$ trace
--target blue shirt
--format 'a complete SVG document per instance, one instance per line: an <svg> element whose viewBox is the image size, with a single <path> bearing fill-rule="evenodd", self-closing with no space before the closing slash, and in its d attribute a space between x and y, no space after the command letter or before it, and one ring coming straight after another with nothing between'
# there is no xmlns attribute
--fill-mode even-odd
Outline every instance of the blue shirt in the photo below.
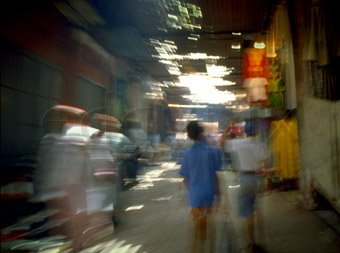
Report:
<svg viewBox="0 0 340 253"><path fill-rule="evenodd" d="M191 207L195 208L200 207L211 207L213 203L216 186L216 171L220 169L222 164L221 152L218 148L212 147L207 145L202 142L196 142L193 146L184 153L183 157L182 164L179 174L187 178L188 182Z"/></svg>

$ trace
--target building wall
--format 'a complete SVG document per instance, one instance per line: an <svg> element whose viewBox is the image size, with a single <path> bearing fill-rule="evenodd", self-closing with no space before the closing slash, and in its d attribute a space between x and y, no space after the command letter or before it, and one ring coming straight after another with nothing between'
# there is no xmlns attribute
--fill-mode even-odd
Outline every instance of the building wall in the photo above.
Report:
<svg viewBox="0 0 340 253"><path fill-rule="evenodd" d="M48 109L54 105L62 103L65 71L62 67L14 44L2 38L1 56L1 163L11 163L16 161L18 155L28 155L34 153L38 149L40 139L44 133L42 124L44 116Z"/></svg>
<svg viewBox="0 0 340 253"><path fill-rule="evenodd" d="M297 84L298 106L299 142L300 143L301 167L301 191L305 196L310 195L314 189L320 193L340 212L340 110L340 100L335 100L318 98L311 94L311 74L307 67L308 63L304 54L306 45L309 39L307 36L310 26L312 1L307 0L289 1L290 12L293 30L293 36ZM327 41L329 48L333 47L336 41ZM325 0L325 4L331 3L331 1ZM334 93L329 96L333 97Z"/></svg>
<svg viewBox="0 0 340 253"><path fill-rule="evenodd" d="M311 183L316 190L328 199L329 202L340 211L340 165L339 161L340 153L340 102L332 102L316 98L305 96L303 104L303 114L302 114L304 125L302 129L302 136L300 144L302 151L302 159L303 169L308 171L311 176Z"/></svg>
<svg viewBox="0 0 340 253"><path fill-rule="evenodd" d="M64 68L71 73L78 73L92 80L105 86L109 85L109 76L107 72L111 68L109 60L109 54L105 55L98 53L99 50L94 46L94 42L89 42L90 38L79 30L74 28L57 12L51 7L47 6L41 10L37 9L31 10L16 10L6 18L1 27L1 34L18 45L33 52L46 59L52 61ZM66 80L66 85L71 85L72 81Z"/></svg>
<svg viewBox="0 0 340 253"><path fill-rule="evenodd" d="M115 90L117 77L125 79L125 84L129 85L128 73L133 70L124 60L120 60L118 71L116 58L92 39L87 33L73 27L56 11L47 2L45 7L27 3L27 6L13 6L7 10L7 15L3 17L3 21L0 28L1 51L1 165L8 163L11 164L18 161L18 156L35 154L44 131L42 123L44 115L49 108L56 104L65 104L80 107L90 112L99 109L109 112L113 112L112 108L106 107L114 107L117 94Z"/></svg>

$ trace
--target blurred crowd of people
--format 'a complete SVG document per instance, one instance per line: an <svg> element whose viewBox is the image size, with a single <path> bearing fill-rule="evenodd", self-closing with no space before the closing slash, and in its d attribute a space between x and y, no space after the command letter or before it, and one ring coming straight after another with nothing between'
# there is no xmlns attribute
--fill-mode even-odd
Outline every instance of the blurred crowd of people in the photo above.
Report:
<svg viewBox="0 0 340 253"><path fill-rule="evenodd" d="M41 140L36 168L33 174L33 196L30 201L44 204L47 210L53 211L53 219L57 221L63 220L68 221L62 226L52 227L56 234L63 234L72 241L72 248L74 253L91 244L91 237L107 228L112 232L119 221L119 211L122 203L121 192L128 188L128 183L136 182L140 163L149 157L150 143L136 115L121 123L116 117L98 113L89 114L84 110L74 107L62 105L56 105L47 112L44 120L46 133ZM225 193L227 187L219 175L219 171L234 171L238 176L239 190L237 195L239 215L244 218L249 236L249 249L254 252L259 246L255 239L256 199L266 186L265 177L276 172L272 167L272 154L270 148L271 138L263 139L263 122L259 119L241 120L235 117L221 134L205 135L204 125L197 121L191 121L187 126L187 136L179 146L175 136L170 135L165 140L171 148L181 150L181 155L173 153L174 157L181 166L179 173L183 178L188 190L191 208L190 215L193 221L195 233L192 252L203 252L207 247L214 253L215 235L212 214L223 205L224 211L229 209L228 197Z"/></svg>
<svg viewBox="0 0 340 253"><path fill-rule="evenodd" d="M85 246L89 238L100 231L105 227L112 227L116 224L121 202L120 193L127 187L126 180L136 180L137 173L139 166L139 160L146 157L149 143L147 135L136 117L130 117L130 121L121 122L112 116L96 113L90 115L82 109L63 105L56 105L46 113L47 132L41 141L38 157L38 164L33 178L34 186L34 201L46 203L47 210L59 210L56 219L66 219L68 225L63 227L63 234L73 240L72 250L78 251ZM223 163L228 158L229 167L238 172L241 186L239 198L239 205L240 215L247 220L250 241L251 247L255 247L254 230L254 224L255 202L259 177L264 174L265 162L268 157L265 146L256 137L259 128L256 120L244 122L235 118L220 136L204 136L204 128L196 121L190 122L187 127L190 144L186 145L181 161L180 175L184 177L189 192L191 204L191 216L195 224L195 240L193 246L193 252L199 252L204 246L205 242L209 237L210 245L214 244L214 237L210 217L215 201L215 196L219 196L219 186L216 172L224 168Z"/></svg>
<svg viewBox="0 0 340 253"><path fill-rule="evenodd" d="M127 186L127 180L135 182L138 168L138 159L143 157L143 153L146 149L148 144L147 136L137 121L124 122L123 129L119 120L108 115L96 113L90 116L86 111L74 107L58 105L50 109L46 115L48 133L42 139L38 156L38 164L33 178L34 186L34 201L46 203L47 209L58 210L59 214L56 219L64 218L68 220L68 226L64 226L63 233L73 240L73 248L75 252L82 248L90 236L106 227L117 223L120 200L119 195Z"/></svg>

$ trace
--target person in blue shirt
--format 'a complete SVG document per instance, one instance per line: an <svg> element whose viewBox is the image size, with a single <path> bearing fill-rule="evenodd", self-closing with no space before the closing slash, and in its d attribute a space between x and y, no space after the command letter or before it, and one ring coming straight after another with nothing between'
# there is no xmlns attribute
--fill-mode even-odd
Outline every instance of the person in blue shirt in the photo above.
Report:
<svg viewBox="0 0 340 253"><path fill-rule="evenodd" d="M214 202L215 195L219 196L217 176L216 171L220 170L222 163L222 153L218 148L207 145L204 141L203 128L197 121L191 121L187 126L187 133L189 138L194 141L194 145L184 153L181 168L179 174L184 177L184 182L189 192L189 196L191 208L191 217L194 221L195 233L193 245L193 252L202 252L209 242L211 252L214 252L214 236L211 219L211 214Z"/></svg>

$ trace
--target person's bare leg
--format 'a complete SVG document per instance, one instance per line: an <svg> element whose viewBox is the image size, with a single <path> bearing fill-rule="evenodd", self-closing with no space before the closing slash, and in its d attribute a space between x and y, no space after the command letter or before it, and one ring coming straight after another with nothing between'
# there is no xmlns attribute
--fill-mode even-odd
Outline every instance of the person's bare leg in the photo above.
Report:
<svg viewBox="0 0 340 253"><path fill-rule="evenodd" d="M192 253L193 253L197 252L198 242L198 229L195 221L194 220L193 234L192 249Z"/></svg>
<svg viewBox="0 0 340 253"><path fill-rule="evenodd" d="M247 224L248 232L250 243L252 246L255 245L255 241L254 228L254 213L253 215L247 218L246 220Z"/></svg>
<svg viewBox="0 0 340 253"><path fill-rule="evenodd" d="M204 252L204 248L206 240L207 234L206 236L207 224L207 220L205 216L204 218L200 218L194 221L195 225L195 230L194 235L195 233L193 247L192 249L194 253L200 252Z"/></svg>
<svg viewBox="0 0 340 253"><path fill-rule="evenodd" d="M255 212L256 218L257 227L256 231L258 232L258 244L263 245L265 245L265 240L264 223L264 217L263 210L259 210Z"/></svg>
<svg viewBox="0 0 340 253"><path fill-rule="evenodd" d="M207 216L207 226L208 238L207 238L209 249L211 253L215 252L215 248L216 238L215 228L214 217L212 215L208 215L210 216Z"/></svg>
<svg viewBox="0 0 340 253"><path fill-rule="evenodd" d="M200 220L199 238L199 251L197 252L205 252L206 243L207 239L207 217L204 217L198 220Z"/></svg>

